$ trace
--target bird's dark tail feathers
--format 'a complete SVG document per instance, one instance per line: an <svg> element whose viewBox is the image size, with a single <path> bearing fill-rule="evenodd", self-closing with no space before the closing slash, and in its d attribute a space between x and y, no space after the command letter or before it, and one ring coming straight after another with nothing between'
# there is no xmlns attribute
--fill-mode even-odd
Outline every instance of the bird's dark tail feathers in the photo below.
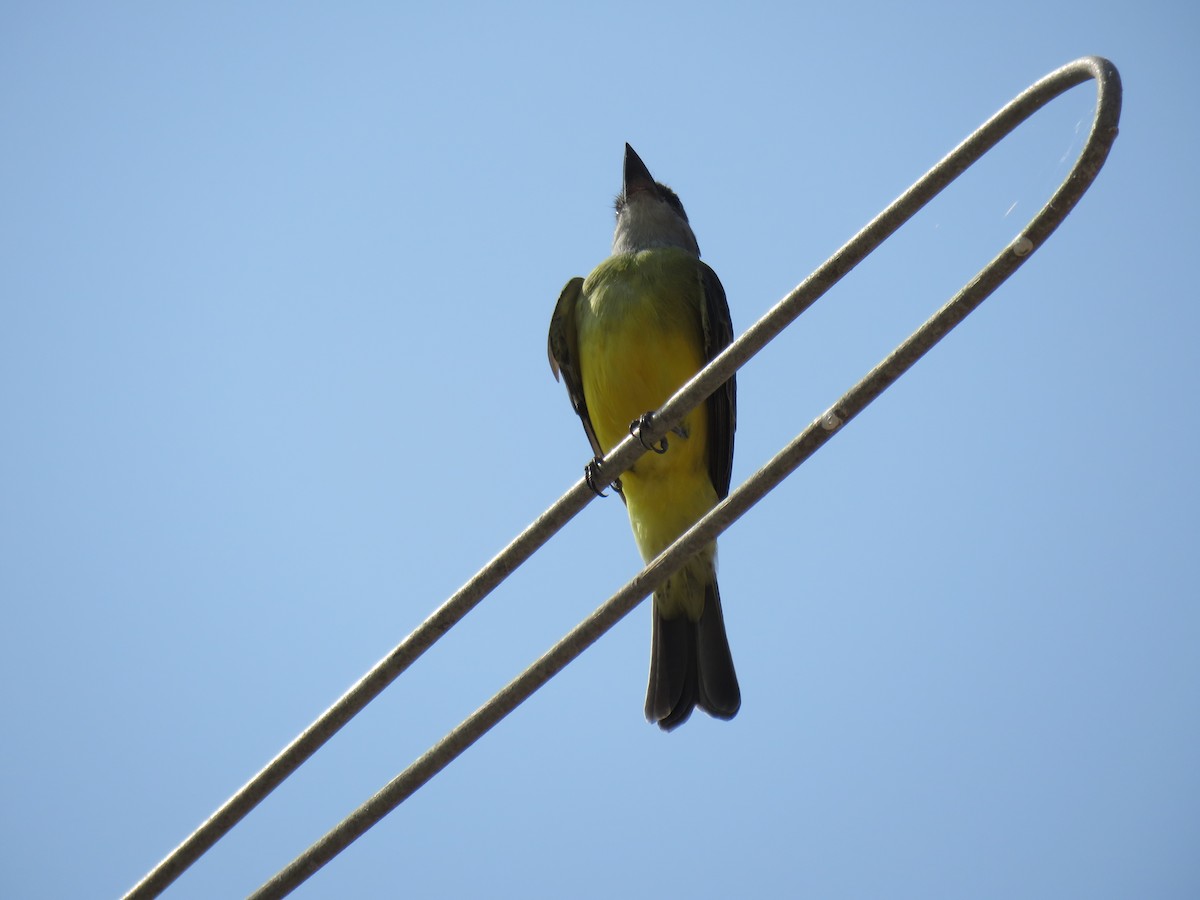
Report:
<svg viewBox="0 0 1200 900"><path fill-rule="evenodd" d="M699 621L691 622L686 615L671 619L662 618L656 605L653 610L651 665L645 711L647 719L668 731L683 723L697 706L717 718L732 719L740 708L740 692L727 639L716 581L712 580L705 588L705 605Z"/></svg>

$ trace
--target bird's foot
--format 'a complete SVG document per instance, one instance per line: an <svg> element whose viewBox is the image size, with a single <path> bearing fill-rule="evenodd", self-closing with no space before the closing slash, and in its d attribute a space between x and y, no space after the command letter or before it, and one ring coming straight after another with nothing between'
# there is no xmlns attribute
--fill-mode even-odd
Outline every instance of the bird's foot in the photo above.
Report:
<svg viewBox="0 0 1200 900"><path fill-rule="evenodd" d="M619 480L607 482L603 485L600 484L601 476L601 465L604 457L597 455L585 466L585 472L584 476L586 484L596 495L603 498L608 496L601 487L609 485L616 484L619 491Z"/></svg>
<svg viewBox="0 0 1200 900"><path fill-rule="evenodd" d="M643 436L643 431L649 428L653 419L653 412L647 412L631 423L629 428L630 434L636 436L641 444L647 449L659 454L665 453L668 448L668 443L665 435L661 440L658 445L647 444Z"/></svg>

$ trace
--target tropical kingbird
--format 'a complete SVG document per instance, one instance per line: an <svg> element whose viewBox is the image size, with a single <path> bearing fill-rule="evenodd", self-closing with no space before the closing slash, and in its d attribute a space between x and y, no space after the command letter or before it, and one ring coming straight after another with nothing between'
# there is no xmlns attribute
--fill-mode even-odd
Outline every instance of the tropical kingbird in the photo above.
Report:
<svg viewBox="0 0 1200 900"><path fill-rule="evenodd" d="M714 271L700 260L698 244L677 194L654 179L629 144L625 148L623 189L616 199L616 224L611 255L586 278L573 278L561 292L551 321L548 344L551 369L561 376L596 456L606 454L732 341L732 324L724 291ZM726 636L715 572L716 545L713 541L653 594L652 648L645 716L667 731L685 722L696 705L719 718L733 718L740 706L740 692ZM645 562L652 560L729 493L736 417L735 381L732 377L669 433L663 445L644 455L615 483L627 507L636 543Z"/></svg>

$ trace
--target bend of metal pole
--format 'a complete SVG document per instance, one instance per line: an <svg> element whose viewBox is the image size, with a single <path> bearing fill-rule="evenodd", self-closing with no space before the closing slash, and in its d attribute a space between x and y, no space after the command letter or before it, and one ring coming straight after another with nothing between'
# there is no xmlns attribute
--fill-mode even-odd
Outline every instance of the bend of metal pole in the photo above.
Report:
<svg viewBox="0 0 1200 900"><path fill-rule="evenodd" d="M652 444L686 414L950 182L1042 106L1070 88L1089 79L1097 80L1097 109L1091 132L1076 164L1051 199L1010 244L925 323L782 450L551 649L388 784L250 896L252 900L285 897L411 795L611 628L678 568L774 488L898 378L981 303L1037 250L1068 214L1093 181L1116 138L1121 104L1121 85L1117 69L1104 58L1086 57L1054 71L1019 95L941 161L667 402L642 438ZM604 460L603 472L620 474L645 450L628 437ZM580 484L544 515L548 516L581 491Z"/></svg>
<svg viewBox="0 0 1200 900"><path fill-rule="evenodd" d="M656 441L746 362L936 194L1040 107L1075 85L1091 78L1098 82L1097 114L1086 146L1067 180L1009 249L1015 264L997 267L1004 253L975 279L989 278L992 290L1048 237L1078 200L1099 170L1117 133L1121 93L1119 75L1110 61L1088 56L1053 72L1022 93L927 173L712 362L661 409L641 438L649 443ZM383 690L414 661L588 504L594 495L581 479L354 685L172 851L124 896L126 900L156 897ZM645 451L633 436L622 441L602 462L602 480L616 478Z"/></svg>

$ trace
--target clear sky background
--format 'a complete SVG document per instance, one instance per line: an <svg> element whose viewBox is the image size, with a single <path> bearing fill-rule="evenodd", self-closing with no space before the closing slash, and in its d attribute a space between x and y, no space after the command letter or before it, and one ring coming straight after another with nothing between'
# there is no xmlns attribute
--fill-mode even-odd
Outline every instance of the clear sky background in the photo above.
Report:
<svg viewBox="0 0 1200 900"><path fill-rule="evenodd" d="M699 716L668 736L642 720L650 615L642 606L562 675L298 892L297 897L752 897L1193 898L1200 895L1200 569L1197 541L1197 99L1200 18L1193 3L997 4L369 4L5 4L0 12L0 681L0 894L9 899L119 896L577 478L590 451L545 356L545 330L560 287L607 255L625 140L681 195L741 332L987 117L1037 78L1086 53L1111 57L1125 80L1123 131L1098 181L1046 247L909 374L721 540L721 587L745 705L731 724ZM238 897L250 892L432 744L630 577L640 565L619 500L597 501L170 889L168 898ZM837 398L1018 232L1070 169L1093 116L1091 82L1062 97L919 216L740 373L736 484Z"/></svg>

